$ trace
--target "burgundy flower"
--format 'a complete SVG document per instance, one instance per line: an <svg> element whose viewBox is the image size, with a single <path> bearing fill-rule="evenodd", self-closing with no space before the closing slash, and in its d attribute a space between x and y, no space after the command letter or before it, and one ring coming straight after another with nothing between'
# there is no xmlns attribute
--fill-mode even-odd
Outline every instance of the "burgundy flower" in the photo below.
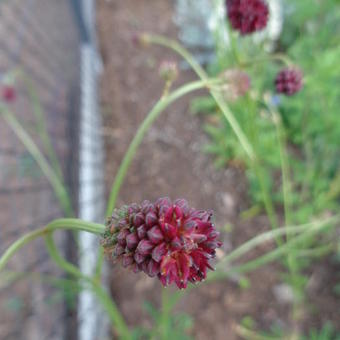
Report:
<svg viewBox="0 0 340 340"><path fill-rule="evenodd" d="M275 80L276 91L279 93L286 94L284 95L290 96L300 91L303 85L303 75L301 71L297 68L285 68L279 72Z"/></svg>
<svg viewBox="0 0 340 340"><path fill-rule="evenodd" d="M268 20L269 12L268 5L262 0L226 0L227 14L232 28L239 31L243 35L254 33L255 31L259 31L265 28L267 24Z"/></svg>
<svg viewBox="0 0 340 340"><path fill-rule="evenodd" d="M3 85L1 90L1 94L2 100L9 103L14 101L16 97L16 92L14 87L9 85Z"/></svg>
<svg viewBox="0 0 340 340"><path fill-rule="evenodd" d="M190 208L184 199L178 199L172 202L169 198L160 198L154 203L145 200L141 205L132 204L115 211L112 217L108 219L106 231L103 236L102 244L106 253L110 254L113 259L120 260L124 267L131 267L135 272L142 271L151 277L157 276L165 287L175 282L178 288L186 288L188 281L195 283L206 278L208 268L212 269L208 261L215 256L215 249L223 245L218 240L219 234L211 220L212 212L203 211Z"/></svg>

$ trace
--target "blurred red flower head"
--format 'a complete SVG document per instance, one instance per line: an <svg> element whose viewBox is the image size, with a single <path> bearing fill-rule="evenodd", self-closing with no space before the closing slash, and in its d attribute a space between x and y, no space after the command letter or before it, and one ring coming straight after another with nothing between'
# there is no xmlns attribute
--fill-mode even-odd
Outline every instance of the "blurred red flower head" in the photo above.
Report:
<svg viewBox="0 0 340 340"><path fill-rule="evenodd" d="M301 90L303 86L303 75L301 71L297 68L293 68L286 68L280 71L277 76L275 80L275 85L277 93L285 94L285 95L289 96L293 95Z"/></svg>
<svg viewBox="0 0 340 340"><path fill-rule="evenodd" d="M266 27L268 20L269 12L268 5L262 0L226 0L227 13L232 29L239 31L243 35L250 34L263 29Z"/></svg>
<svg viewBox="0 0 340 340"><path fill-rule="evenodd" d="M14 87L10 85L2 85L1 92L1 96L2 100L8 103L12 102L15 100L16 96L16 92Z"/></svg>

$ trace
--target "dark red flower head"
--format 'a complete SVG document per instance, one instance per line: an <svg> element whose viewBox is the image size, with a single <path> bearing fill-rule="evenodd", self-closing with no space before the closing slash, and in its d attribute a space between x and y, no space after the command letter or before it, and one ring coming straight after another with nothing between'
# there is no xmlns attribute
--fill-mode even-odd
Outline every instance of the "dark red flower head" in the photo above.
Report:
<svg viewBox="0 0 340 340"><path fill-rule="evenodd" d="M106 230L104 234L102 244L106 253L110 254L113 259L121 260L123 267L131 267L135 272L142 271L151 277L157 276L165 287L175 282L178 288L186 288L188 281L195 283L206 278L208 268L212 269L208 261L215 256L215 249L223 244L217 240L219 233L212 222L212 212L203 211L190 208L185 199L178 199L173 202L168 198L160 198L154 203L145 200L141 205L133 204L124 207L116 211L108 221Z"/></svg>
<svg viewBox="0 0 340 340"><path fill-rule="evenodd" d="M303 85L303 75L301 71L297 68L285 68L279 72L275 80L276 91L279 93L286 94L284 95L290 96L300 91Z"/></svg>
<svg viewBox="0 0 340 340"><path fill-rule="evenodd" d="M259 31L265 28L267 24L268 20L269 12L268 5L262 0L226 0L227 14L232 28L239 31L243 35L254 33L255 31Z"/></svg>
<svg viewBox="0 0 340 340"><path fill-rule="evenodd" d="M2 100L9 103L14 101L16 97L16 92L13 86L7 85L3 85L1 90L1 94Z"/></svg>

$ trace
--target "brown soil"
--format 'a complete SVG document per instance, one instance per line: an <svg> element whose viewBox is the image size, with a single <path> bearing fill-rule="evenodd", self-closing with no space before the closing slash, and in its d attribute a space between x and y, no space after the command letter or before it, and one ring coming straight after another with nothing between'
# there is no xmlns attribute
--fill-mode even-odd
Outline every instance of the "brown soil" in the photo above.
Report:
<svg viewBox="0 0 340 340"><path fill-rule="evenodd" d="M139 202L145 199L153 200L162 196L185 197L193 207L215 210L216 223L221 229L227 224L232 225L232 232L223 232L224 247L222 251L227 252L251 237L269 228L267 221L264 217L258 217L250 221L242 221L239 216L240 212L248 207L246 192L246 183L242 171L232 168L217 171L212 164L212 159L200 151L206 140L199 118L191 115L188 108L192 95L177 102L162 115L148 133L130 169L119 198L118 206L124 203ZM97 21L101 51L104 62L104 72L102 80L102 109L104 113L107 156L106 169L108 188L112 182L120 161L140 123L162 93L163 84L157 73L159 63L165 59L178 60L176 55L164 48L152 47L145 49L136 47L132 42L132 37L135 32L149 31L176 38L176 28L172 20L172 2L165 0L99 0L98 5L98 14ZM193 317L195 323L190 334L196 339L238 339L234 326L247 316L251 316L258 324L260 329L268 329L275 324L290 330L289 305L278 302L273 292L273 287L280 283L278 266L270 265L249 275L250 287L242 289L236 280L225 280L213 283L203 284L187 293L177 307L176 312L186 312ZM161 290L160 283L141 274L135 274L120 268L115 268L111 275L111 289L113 295L130 326L150 325L150 320L142 305L146 300L159 305ZM196 78L190 71L182 72L176 86ZM322 320L329 318L335 321L336 315L329 315L327 307ZM316 325L323 323L320 317Z"/></svg>

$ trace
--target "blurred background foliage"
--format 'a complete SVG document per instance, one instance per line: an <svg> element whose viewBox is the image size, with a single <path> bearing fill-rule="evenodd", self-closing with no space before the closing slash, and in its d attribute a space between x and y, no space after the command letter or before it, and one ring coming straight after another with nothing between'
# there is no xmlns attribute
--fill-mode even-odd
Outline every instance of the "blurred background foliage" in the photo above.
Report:
<svg viewBox="0 0 340 340"><path fill-rule="evenodd" d="M212 155L217 168L235 166L243 170L248 180L249 210L243 212L242 217L251 217L264 211L263 179L279 216L283 216L284 206L283 182L281 173L282 161L275 115L277 114L282 126L282 136L286 146L287 161L289 168L289 204L291 212L290 223L306 223L315 217L338 211L340 194L340 119L339 115L340 93L340 2L335 0L282 0L281 5L283 20L282 30L277 40L270 40L269 37L248 36L240 38L228 28L228 23L215 29L229 32L229 49L222 48L223 44L219 39L223 34L216 32L216 59L208 67L209 73L216 77L228 69L241 69L247 73L251 80L250 92L234 101L226 100L238 121L254 148L263 173L262 180L258 175L228 124L212 99L206 95L196 98L191 104L192 114L200 114L203 118L205 131L210 139L203 151ZM299 274L290 276L285 274L282 279L293 288L303 302L308 276L305 271L316 259L326 254L331 254L332 261L340 261L340 251L334 241L334 230L325 233L317 239L313 238L301 244L301 249L314 253L314 257L297 257L293 259ZM304 74L304 88L294 96L278 96L275 92L275 76L283 67L298 66ZM311 329L302 339L339 339L340 335L336 333L331 324L327 324L320 330ZM244 339L281 339L283 335L280 329L269 333L253 333L254 328L246 327L240 332ZM334 288L335 293L339 292L338 284ZM318 256L316 249L321 251Z"/></svg>
<svg viewBox="0 0 340 340"><path fill-rule="evenodd" d="M266 103L273 107L279 112L286 132L292 185L291 205L294 209L294 223L305 223L310 217L328 209L337 210L340 188L340 150L339 146L340 136L340 123L338 107L340 96L338 88L340 81L340 10L339 1L332 0L320 1L300 0L302 1L284 0L282 6L284 18L283 29L278 40L273 42L265 39L260 42L252 37L243 37L239 39L230 32L231 40L230 48L222 53L220 48L216 61L207 67L212 75L218 75L226 69L235 68L243 68L251 77L251 89L249 94L229 104L243 129L254 146L264 168L267 173L265 177L273 199L278 204L282 204L282 190L279 179L280 157L276 131L271 116L268 112ZM224 167L232 163L246 169L246 173L249 183L249 195L254 205L263 206L263 200L259 187L258 179L249 168L246 157L227 123L218 110L213 100L208 97L200 97L193 101L191 107L192 112L206 114L204 128L210 139L210 143L204 147L204 151L213 154L217 167ZM275 76L283 65L274 58L287 54L289 60L302 69L305 78L303 90L295 96L287 97L275 95L274 82ZM267 58L270 51L273 58Z"/></svg>

